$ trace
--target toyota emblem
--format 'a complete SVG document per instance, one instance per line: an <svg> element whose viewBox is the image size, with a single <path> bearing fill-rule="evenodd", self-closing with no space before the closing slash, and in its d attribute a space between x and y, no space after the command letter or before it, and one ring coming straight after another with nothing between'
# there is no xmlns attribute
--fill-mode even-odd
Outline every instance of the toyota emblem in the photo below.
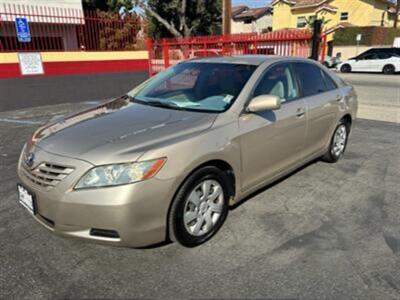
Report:
<svg viewBox="0 0 400 300"><path fill-rule="evenodd" d="M34 163L35 156L33 152L31 152L27 154L25 158L25 163L28 167L32 167Z"/></svg>

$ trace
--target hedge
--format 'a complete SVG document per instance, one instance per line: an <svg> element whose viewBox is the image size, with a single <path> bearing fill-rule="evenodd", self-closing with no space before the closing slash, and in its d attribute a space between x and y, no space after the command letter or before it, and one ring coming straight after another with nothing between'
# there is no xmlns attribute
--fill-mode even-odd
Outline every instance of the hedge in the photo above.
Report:
<svg viewBox="0 0 400 300"><path fill-rule="evenodd" d="M337 30L334 34L334 45L339 46L349 46L357 44L356 38L358 34L362 34L360 45L370 46L375 45L392 45L395 37L400 37L400 28L395 29L395 28L368 26L370 27L350 27Z"/></svg>

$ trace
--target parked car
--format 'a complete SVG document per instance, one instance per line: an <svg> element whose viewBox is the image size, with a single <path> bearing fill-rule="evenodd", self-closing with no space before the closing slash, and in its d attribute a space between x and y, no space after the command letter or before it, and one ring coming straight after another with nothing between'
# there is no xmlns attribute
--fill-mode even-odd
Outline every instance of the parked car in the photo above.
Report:
<svg viewBox="0 0 400 300"><path fill-rule="evenodd" d="M195 58L206 57L221 56L222 54L222 50L220 49L199 49L195 50L191 50L189 54L189 58Z"/></svg>
<svg viewBox="0 0 400 300"><path fill-rule="evenodd" d="M363 53L340 64L337 67L338 70L344 73L355 72L382 72L385 74L393 74L400 71L400 48L372 48Z"/></svg>
<svg viewBox="0 0 400 300"><path fill-rule="evenodd" d="M340 64L341 63L340 58L341 57L337 57L325 56L325 60L321 63L328 68L336 68L338 64Z"/></svg>
<svg viewBox="0 0 400 300"><path fill-rule="evenodd" d="M329 162L337 162L344 153L357 109L357 97L354 89L314 61L296 58L253 56L199 58L177 64L151 78L124 96L91 109L52 122L38 129L24 146L18 164L18 183L19 200L40 224L57 234L115 245L141 247L164 241L169 238L187 247L197 246L211 238L224 223L229 207L260 188L282 177L310 161L320 157Z"/></svg>

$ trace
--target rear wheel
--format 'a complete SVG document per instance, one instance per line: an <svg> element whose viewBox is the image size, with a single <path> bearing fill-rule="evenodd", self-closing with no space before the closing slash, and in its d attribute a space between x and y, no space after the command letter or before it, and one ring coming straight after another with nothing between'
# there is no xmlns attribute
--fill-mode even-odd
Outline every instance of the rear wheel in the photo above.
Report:
<svg viewBox="0 0 400 300"><path fill-rule="evenodd" d="M229 178L227 174L216 167L210 166L199 169L196 171L186 180L177 193L172 204L169 216L169 232L171 239L187 247L195 247L209 240L220 228L224 222L228 213L228 206L230 194L229 182Z"/></svg>
<svg viewBox="0 0 400 300"><path fill-rule="evenodd" d="M383 73L386 74L394 74L395 72L395 67L392 65L385 65L383 69Z"/></svg>
<svg viewBox="0 0 400 300"><path fill-rule="evenodd" d="M351 66L349 64L345 64L341 67L340 71L343 73L350 73L352 70Z"/></svg>
<svg viewBox="0 0 400 300"><path fill-rule="evenodd" d="M343 155L345 151L347 145L349 130L350 132L350 126L348 123L343 120L341 120L337 126L332 136L329 148L327 152L321 159L327 162L334 163L338 161Z"/></svg>

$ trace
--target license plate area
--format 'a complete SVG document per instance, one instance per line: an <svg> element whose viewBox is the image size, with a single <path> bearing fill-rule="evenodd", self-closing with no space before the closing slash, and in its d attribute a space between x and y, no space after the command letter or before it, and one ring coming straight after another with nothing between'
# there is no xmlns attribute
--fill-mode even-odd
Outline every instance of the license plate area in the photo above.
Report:
<svg viewBox="0 0 400 300"><path fill-rule="evenodd" d="M18 193L18 197L19 203L27 209L29 213L31 213L33 215L37 213L37 209L36 204L35 195L23 186L19 184L17 185Z"/></svg>

